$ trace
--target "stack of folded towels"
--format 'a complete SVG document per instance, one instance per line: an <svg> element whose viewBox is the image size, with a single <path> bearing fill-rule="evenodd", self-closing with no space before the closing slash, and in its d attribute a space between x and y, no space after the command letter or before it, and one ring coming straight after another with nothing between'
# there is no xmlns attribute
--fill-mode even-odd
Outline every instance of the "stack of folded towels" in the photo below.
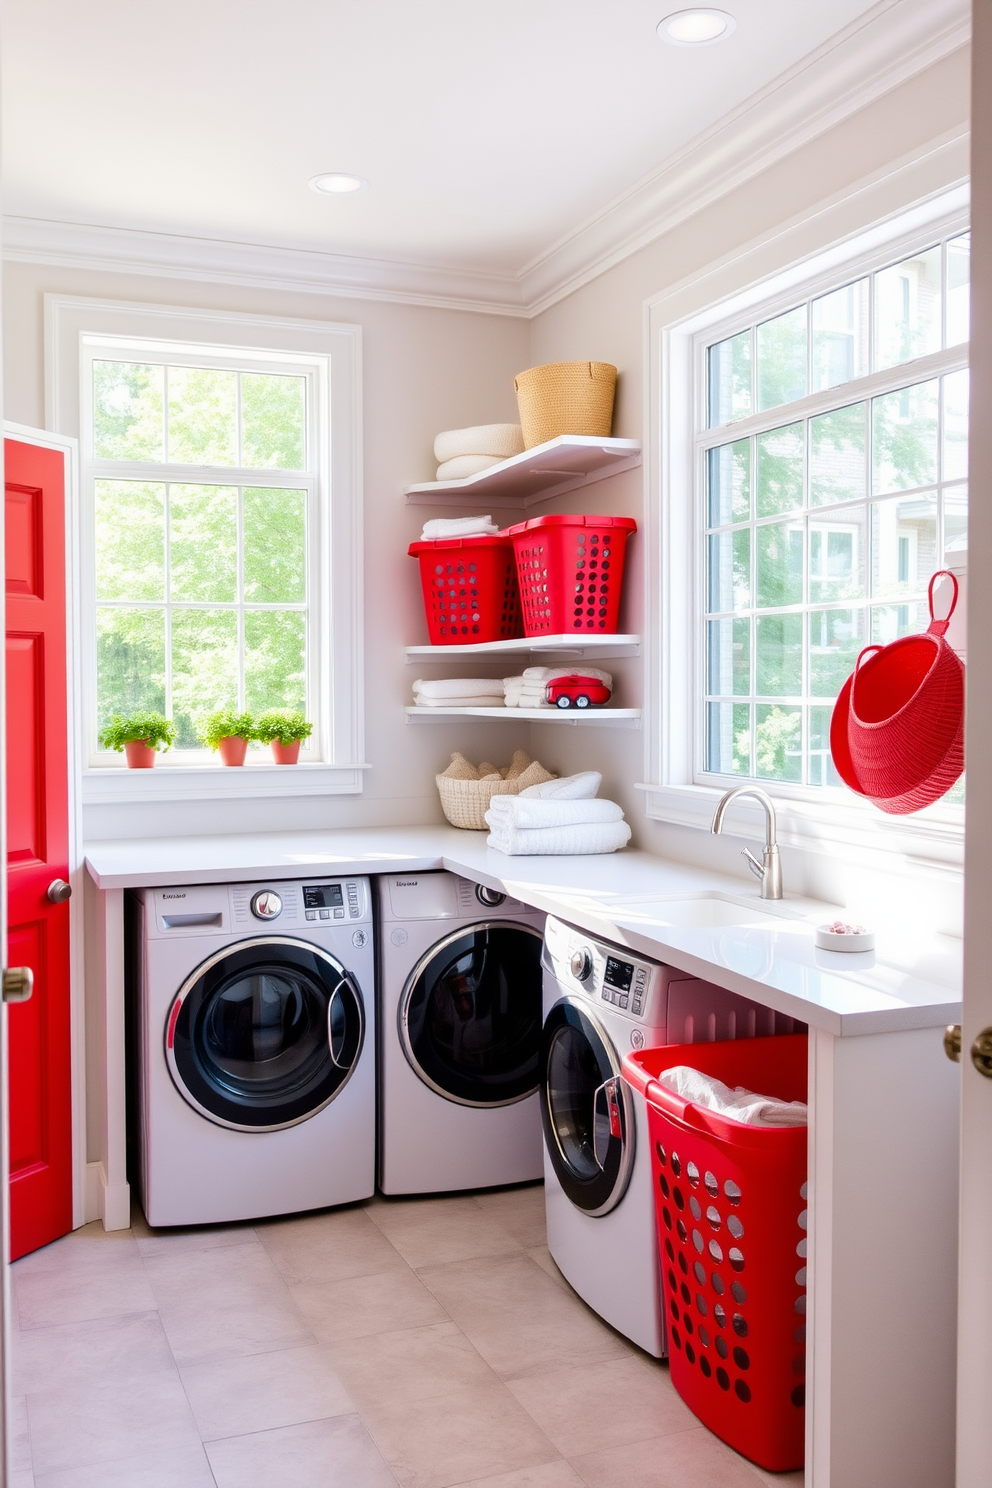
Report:
<svg viewBox="0 0 992 1488"><path fill-rule="evenodd" d="M624 820L622 808L616 803L595 798L602 779L600 772L588 771L528 787L516 795L494 796L484 817L490 826L488 845L508 855L564 855L609 853L626 846L632 831Z"/></svg>
<svg viewBox="0 0 992 1488"><path fill-rule="evenodd" d="M522 428L519 424L492 424L461 429L444 431L437 436L434 443L434 453L438 463L436 479L440 481L464 480L524 451Z"/></svg>
<svg viewBox="0 0 992 1488"><path fill-rule="evenodd" d="M486 707L491 708L502 707L504 702L503 683L499 678L454 678L435 680L418 680L413 683L414 702L418 707L451 708Z"/></svg>
<svg viewBox="0 0 992 1488"><path fill-rule="evenodd" d="M578 671L584 676L595 677L612 690L613 682L611 673L581 664L574 663L566 667L533 667L525 669L522 675L503 678L506 707L533 708L542 706L553 707L546 701L546 690L548 683L560 677L572 675Z"/></svg>
<svg viewBox="0 0 992 1488"><path fill-rule="evenodd" d="M498 533L500 529L494 524L490 515L445 519L432 519L425 522L421 536L421 541L474 537L484 535L488 536Z"/></svg>

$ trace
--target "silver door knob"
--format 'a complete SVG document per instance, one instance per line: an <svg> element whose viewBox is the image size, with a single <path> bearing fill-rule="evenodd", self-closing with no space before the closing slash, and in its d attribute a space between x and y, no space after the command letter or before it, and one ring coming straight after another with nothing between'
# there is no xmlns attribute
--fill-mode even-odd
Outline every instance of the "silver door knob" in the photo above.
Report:
<svg viewBox="0 0 992 1488"><path fill-rule="evenodd" d="M68 900L72 894L71 884L57 877L49 885L47 891L47 899L54 904L59 904Z"/></svg>
<svg viewBox="0 0 992 1488"><path fill-rule="evenodd" d="M5 1003L23 1003L30 999L33 991L33 970L28 967L5 968L2 975L2 998Z"/></svg>

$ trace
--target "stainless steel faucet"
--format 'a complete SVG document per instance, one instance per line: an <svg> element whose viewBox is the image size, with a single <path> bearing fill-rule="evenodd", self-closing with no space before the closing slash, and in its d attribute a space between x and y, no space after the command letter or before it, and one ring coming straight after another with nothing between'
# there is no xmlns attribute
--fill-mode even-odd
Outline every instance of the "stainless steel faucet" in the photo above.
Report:
<svg viewBox="0 0 992 1488"><path fill-rule="evenodd" d="M776 839L776 814L773 802L763 790L753 787L738 787L726 792L717 805L711 827L712 834L721 834L727 808L736 799L747 796L753 797L764 807L766 815L766 831L765 846L761 862L746 848L741 851L752 873L761 880L760 898L770 900L778 900L783 897L782 874L779 850Z"/></svg>

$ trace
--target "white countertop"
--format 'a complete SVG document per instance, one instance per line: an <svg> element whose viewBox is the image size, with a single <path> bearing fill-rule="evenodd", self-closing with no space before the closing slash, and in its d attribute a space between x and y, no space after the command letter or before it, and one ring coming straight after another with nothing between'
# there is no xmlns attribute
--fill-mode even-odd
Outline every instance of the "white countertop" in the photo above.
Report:
<svg viewBox="0 0 992 1488"><path fill-rule="evenodd" d="M850 1036L943 1025L960 1019L962 943L950 937L877 927L876 951L852 955L815 949L813 926L836 917L836 907L787 895L779 906L766 904L742 881L636 851L578 857L511 857L487 848L485 835L448 827L384 828L93 843L86 855L87 868L100 889L305 877L307 872L372 874L444 868L506 892L589 931L717 983L835 1035ZM658 922L665 908L644 899L717 895L747 913L753 901L756 923L685 928ZM778 909L776 919L759 918Z"/></svg>

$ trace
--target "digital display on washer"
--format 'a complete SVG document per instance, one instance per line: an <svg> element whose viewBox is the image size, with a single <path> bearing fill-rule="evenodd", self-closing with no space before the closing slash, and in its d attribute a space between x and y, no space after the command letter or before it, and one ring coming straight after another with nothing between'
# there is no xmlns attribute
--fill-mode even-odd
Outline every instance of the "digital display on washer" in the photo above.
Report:
<svg viewBox="0 0 992 1488"><path fill-rule="evenodd" d="M340 882L326 885L304 886L303 890L304 908L310 908L343 907L343 891Z"/></svg>
<svg viewBox="0 0 992 1488"><path fill-rule="evenodd" d="M622 991L630 991L633 974L633 966L614 957L607 956L604 977L605 984Z"/></svg>

